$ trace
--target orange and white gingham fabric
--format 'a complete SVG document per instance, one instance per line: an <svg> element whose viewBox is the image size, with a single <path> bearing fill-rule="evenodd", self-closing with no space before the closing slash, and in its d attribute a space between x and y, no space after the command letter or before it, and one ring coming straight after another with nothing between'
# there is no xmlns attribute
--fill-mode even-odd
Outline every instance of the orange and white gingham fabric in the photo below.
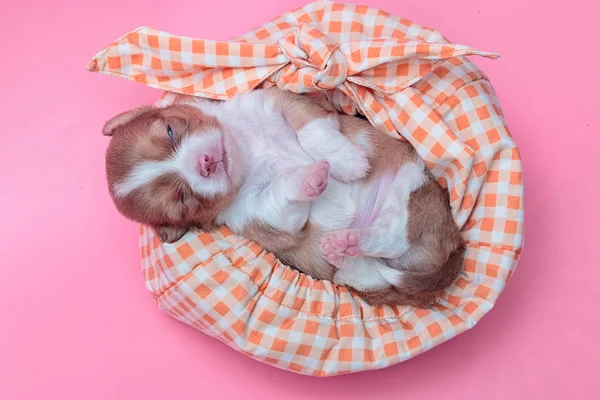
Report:
<svg viewBox="0 0 600 400"><path fill-rule="evenodd" d="M347 289L314 279L283 265L258 245L234 234L226 226L215 232L189 233L176 244L161 244L149 229L141 227L140 235L144 274L148 288L164 311L252 357L275 366L305 374L324 376L386 367L417 355L474 326L493 306L516 265L523 243L523 189L519 152L508 131L496 95L485 74L463 57L467 55L495 55L448 42L437 32L373 8L317 1L280 17L228 43L182 37L142 27L123 36L89 62L87 69L140 82L166 91L222 99L257 88L275 85L295 92L326 91L337 108L346 113L365 115L371 123L400 140L408 140L417 150L442 185L448 187L456 220L468 244L462 275L432 310L383 306L371 307Z"/></svg>

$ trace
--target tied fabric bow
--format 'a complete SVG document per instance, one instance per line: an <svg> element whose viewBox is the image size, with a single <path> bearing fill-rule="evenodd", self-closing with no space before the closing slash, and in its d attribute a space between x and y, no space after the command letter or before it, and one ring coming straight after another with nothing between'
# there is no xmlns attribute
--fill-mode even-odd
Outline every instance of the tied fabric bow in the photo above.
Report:
<svg viewBox="0 0 600 400"><path fill-rule="evenodd" d="M268 32L263 29L255 32L255 38L243 38L228 42L204 40L174 35L146 27L139 28L123 36L95 56L87 65L88 70L121 77L172 92L223 100L259 87L277 86L298 93L329 91L330 98L338 109L349 114L363 113L374 125L397 137L400 130L380 109L394 100L390 97L415 83L440 63L451 58L473 54L496 59L496 54L481 51L462 45L428 41L421 37L392 32L391 37L370 37L366 35L348 35L350 40L343 42L344 33L325 33L317 27L315 22L300 22L297 26L276 24L284 30L267 37ZM247 39L263 40L253 44Z"/></svg>
<svg viewBox="0 0 600 400"><path fill-rule="evenodd" d="M482 169L482 160L444 121L436 108L468 81L486 78L461 57L473 54L495 59L497 54L480 51L467 46L449 43L441 34L375 8L317 1L280 17L232 41L213 41L175 35L146 27L139 28L124 35L96 55L87 65L88 70L121 77L170 92L224 100L253 89L273 86L299 93L323 91L338 110L351 115L362 114L373 125L397 139L410 141L441 184L450 188L452 207L459 213L458 224L465 223L473 206L473 199L482 183L468 185L476 163L480 174ZM422 95L435 86L433 94ZM468 121L461 119L461 128Z"/></svg>
<svg viewBox="0 0 600 400"><path fill-rule="evenodd" d="M340 46L332 39L311 25L305 23L300 25L297 33L288 35L284 38L277 41L278 46L288 60L280 72L275 82L282 82L279 86L298 92L305 92L313 90L319 90L334 89L343 84L347 77L348 71L345 54L340 50Z"/></svg>

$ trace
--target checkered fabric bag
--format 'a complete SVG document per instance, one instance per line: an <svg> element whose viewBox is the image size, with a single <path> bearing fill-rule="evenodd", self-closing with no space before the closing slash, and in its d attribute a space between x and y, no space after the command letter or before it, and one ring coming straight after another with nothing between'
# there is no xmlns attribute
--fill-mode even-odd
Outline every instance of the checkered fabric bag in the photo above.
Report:
<svg viewBox="0 0 600 400"><path fill-rule="evenodd" d="M284 369L320 377L386 367L418 355L474 326L493 306L515 268L523 243L523 188L519 152L507 128L498 100L486 75L463 56L496 56L464 46L449 43L440 33L374 8L318 1L280 17L230 42L221 42L182 37L144 27L126 34L95 56L88 64L89 70L132 80L169 92L189 94L215 99L227 99L237 94L274 85L295 92L325 91L335 106L344 113L363 115L384 134L412 143L440 183L450 191L453 213L468 245L462 274L434 308L422 309L400 306L370 306L350 291L326 281L315 280L284 265L257 244L235 235L225 226L215 232L188 233L175 244L163 244L143 225L140 230L143 271L147 286L164 312L256 359Z"/></svg>

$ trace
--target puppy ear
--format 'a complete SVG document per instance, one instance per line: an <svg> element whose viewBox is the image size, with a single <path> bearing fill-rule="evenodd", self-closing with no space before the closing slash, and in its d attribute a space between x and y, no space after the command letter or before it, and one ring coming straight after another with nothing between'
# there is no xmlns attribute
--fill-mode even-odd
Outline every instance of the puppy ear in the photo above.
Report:
<svg viewBox="0 0 600 400"><path fill-rule="evenodd" d="M103 135L108 136L112 136L115 130L116 129L129 123L138 117L149 112L155 108L152 106L143 106L120 114L114 117L110 121L106 122L102 130Z"/></svg>
<svg viewBox="0 0 600 400"><path fill-rule="evenodd" d="M172 243L177 241L183 237L188 230L187 228L176 227L172 226L153 226L152 228L155 233L160 239L164 243Z"/></svg>

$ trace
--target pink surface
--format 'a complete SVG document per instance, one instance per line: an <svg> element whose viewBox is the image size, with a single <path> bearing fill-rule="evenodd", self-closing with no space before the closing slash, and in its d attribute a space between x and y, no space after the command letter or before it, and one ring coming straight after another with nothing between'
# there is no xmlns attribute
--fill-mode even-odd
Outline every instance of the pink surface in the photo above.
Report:
<svg viewBox="0 0 600 400"><path fill-rule="evenodd" d="M269 398L435 398L456 399L559 398L600 398L597 375L600 368L598 279L600 266L596 251L599 224L597 175L591 167L600 149L598 52L592 35L599 9L588 0L574 0L560 7L538 0L462 0L431 2L371 0L367 3L439 30L450 40L502 54L498 61L475 59L490 75L523 156L526 194L526 246L520 265L494 310L474 329L415 359L386 370L319 380L286 372L258 363L160 313L143 284L139 261L137 227L116 214L105 188L103 158L107 141L99 133L104 121L123 109L154 101L159 92L133 83L85 72L85 62L118 36L141 24L172 32L211 39L228 39L305 2L296 0L247 2L176 0L156 8L146 1L119 1L89 2L67 0L48 2L18 1L2 7L0 32L3 42L0 70L5 91L2 102L3 125L0 146L0 336L0 398L4 399Z"/></svg>

